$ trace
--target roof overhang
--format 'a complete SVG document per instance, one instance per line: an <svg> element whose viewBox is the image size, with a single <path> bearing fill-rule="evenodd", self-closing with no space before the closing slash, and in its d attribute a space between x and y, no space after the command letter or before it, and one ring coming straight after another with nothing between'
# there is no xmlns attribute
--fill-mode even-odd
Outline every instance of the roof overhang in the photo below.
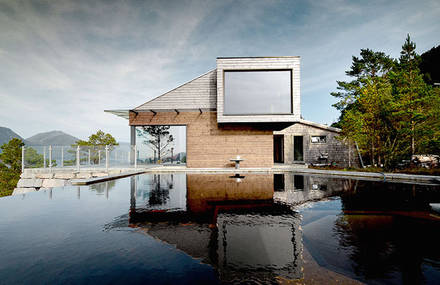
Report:
<svg viewBox="0 0 440 285"><path fill-rule="evenodd" d="M129 118L129 114L131 110L127 109L118 109L116 110L103 110L105 111L103 112L110 113L117 116L128 120Z"/></svg>
<svg viewBox="0 0 440 285"><path fill-rule="evenodd" d="M128 120L130 112L137 114L141 112L144 113L152 113L155 115L160 112L174 112L178 114L181 112L198 112L202 113L205 112L216 111L216 109L214 108L195 108L193 109L185 108L183 109L122 109L108 110L104 110L104 112L109 113Z"/></svg>

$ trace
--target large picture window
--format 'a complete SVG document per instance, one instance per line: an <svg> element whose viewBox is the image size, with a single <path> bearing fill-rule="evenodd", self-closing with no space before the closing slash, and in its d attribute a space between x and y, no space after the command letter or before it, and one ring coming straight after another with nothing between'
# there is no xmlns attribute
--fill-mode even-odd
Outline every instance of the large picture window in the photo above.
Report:
<svg viewBox="0 0 440 285"><path fill-rule="evenodd" d="M291 70L256 70L254 71L224 71L224 115L279 114L292 114L292 103Z"/></svg>
<svg viewBox="0 0 440 285"><path fill-rule="evenodd" d="M136 126L136 136L137 156L138 164L154 164L158 163L163 164L179 164L186 163L186 126L155 125L157 126Z"/></svg>

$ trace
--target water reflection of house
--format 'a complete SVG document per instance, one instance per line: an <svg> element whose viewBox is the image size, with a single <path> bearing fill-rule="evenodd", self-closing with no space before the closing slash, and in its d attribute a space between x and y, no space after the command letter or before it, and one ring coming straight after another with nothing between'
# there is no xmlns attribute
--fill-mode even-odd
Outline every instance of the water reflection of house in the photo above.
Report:
<svg viewBox="0 0 440 285"><path fill-rule="evenodd" d="M279 177L274 179L278 182L278 188L274 195L274 199L277 201L287 203L291 205L300 204L309 201L322 199L322 198L334 196L352 187L353 181L349 179L345 179L326 177L306 175L296 175L291 172L283 174L274 174Z"/></svg>
<svg viewBox="0 0 440 285"><path fill-rule="evenodd" d="M146 204L141 208L142 203L136 202L136 194L139 190L136 186L136 179L132 178L130 221L131 225L137 227L152 236L173 245L195 258L199 258L217 268L222 281L229 282L240 280L275 280L276 275L291 279L301 278L301 263L300 254L302 250L299 228L300 219L297 215L289 206L273 203L273 175L247 175L238 182L236 178L232 178L227 175L214 175L186 174L186 209L176 209L168 205L173 204L171 196L164 200L163 209L156 205L151 206ZM170 175L162 175L155 181L171 180ZM151 191L157 190L158 186L152 186ZM175 184L172 187L184 187Z"/></svg>

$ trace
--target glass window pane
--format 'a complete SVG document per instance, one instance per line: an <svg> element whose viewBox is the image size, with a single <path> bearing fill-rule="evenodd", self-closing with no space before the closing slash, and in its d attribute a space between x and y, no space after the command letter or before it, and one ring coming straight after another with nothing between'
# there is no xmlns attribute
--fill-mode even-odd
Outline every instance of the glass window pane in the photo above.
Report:
<svg viewBox="0 0 440 285"><path fill-rule="evenodd" d="M326 136L312 136L311 138L311 142L314 143L326 143Z"/></svg>
<svg viewBox="0 0 440 285"><path fill-rule="evenodd" d="M136 126L136 133L137 159L139 164L153 164L157 163L168 164L179 164L186 163L186 126L177 126L162 125L158 126Z"/></svg>
<svg viewBox="0 0 440 285"><path fill-rule="evenodd" d="M271 71L224 71L224 114L229 115L264 114L285 114L292 113L291 106L291 70L273 70Z"/></svg>

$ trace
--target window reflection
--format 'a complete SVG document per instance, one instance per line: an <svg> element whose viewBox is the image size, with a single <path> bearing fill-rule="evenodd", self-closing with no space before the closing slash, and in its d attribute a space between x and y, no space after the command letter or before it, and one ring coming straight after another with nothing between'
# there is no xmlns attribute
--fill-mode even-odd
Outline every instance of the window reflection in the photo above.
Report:
<svg viewBox="0 0 440 285"><path fill-rule="evenodd" d="M259 114L285 114L292 113L291 94L291 70L272 70L270 71L224 71L224 114L228 115Z"/></svg>
<svg viewBox="0 0 440 285"><path fill-rule="evenodd" d="M154 125L149 126L137 126L136 129L137 164L153 164L157 163L164 164L182 164L186 163L186 126Z"/></svg>

